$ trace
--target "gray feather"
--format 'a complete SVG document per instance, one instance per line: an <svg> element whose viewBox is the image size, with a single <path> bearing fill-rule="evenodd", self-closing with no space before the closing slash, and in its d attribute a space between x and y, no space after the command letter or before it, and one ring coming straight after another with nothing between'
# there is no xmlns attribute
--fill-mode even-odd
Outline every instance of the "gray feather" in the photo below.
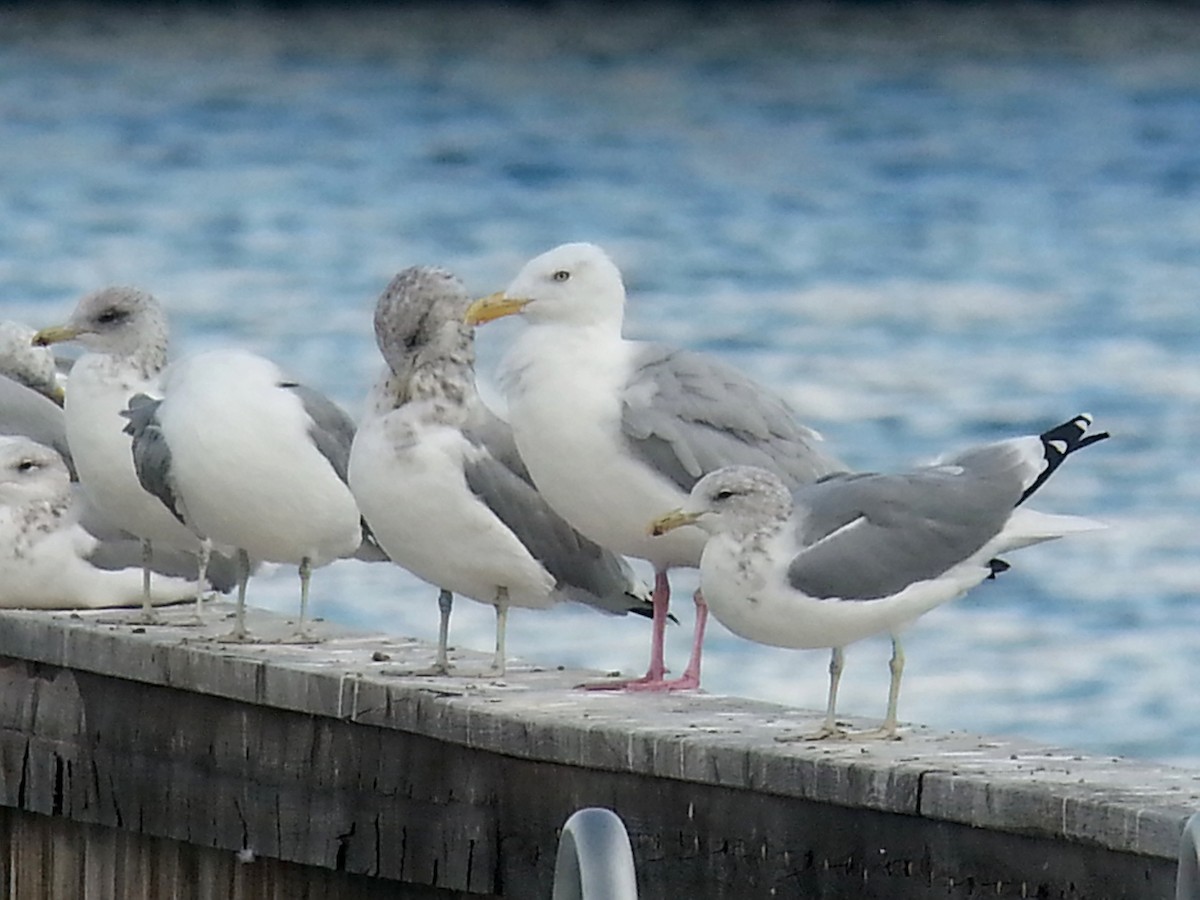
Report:
<svg viewBox="0 0 1200 900"><path fill-rule="evenodd" d="M301 399L304 409L312 421L309 434L318 450L330 463L341 480L347 482L348 459L356 428L354 421L347 413L321 393L304 385L286 381L280 386L291 390Z"/></svg>
<svg viewBox="0 0 1200 900"><path fill-rule="evenodd" d="M140 568L142 564L142 542L134 537L125 539L101 541L88 557L88 561L98 569L117 570L128 568ZM156 545L152 546L151 561L151 570L161 575L183 578L194 581L197 575L197 559L196 554ZM235 559L220 553L212 553L206 572L206 579L212 589L225 594L238 584Z"/></svg>
<svg viewBox="0 0 1200 900"><path fill-rule="evenodd" d="M643 344L636 355L634 374L623 390L622 429L632 453L686 492L706 473L732 464L755 465L776 473L791 487L846 468L822 448L817 433L801 425L788 405L730 365L705 355L656 344Z"/></svg>
<svg viewBox="0 0 1200 900"><path fill-rule="evenodd" d="M464 462L464 474L469 488L514 534L555 579L557 589L569 598L612 613L641 612L646 605L645 599L631 595L633 577L627 562L579 534L553 511L538 492L509 467L487 453L481 453L476 460Z"/></svg>
<svg viewBox="0 0 1200 900"><path fill-rule="evenodd" d="M127 407L120 415L129 420L122 431L132 436L132 453L135 471L142 488L160 500L181 523L186 524L180 501L172 485L170 468L171 452L157 417L158 410L162 401L138 393L129 399Z"/></svg>
<svg viewBox="0 0 1200 900"><path fill-rule="evenodd" d="M462 428L464 436L472 443L485 448L492 457L501 463L523 481L532 487L533 481L517 447L511 426L504 420L496 415L481 401L477 399L471 404L466 424Z"/></svg>
<svg viewBox="0 0 1200 900"><path fill-rule="evenodd" d="M788 582L795 588L815 598L876 599L894 594L915 582L938 577L979 550L1004 527L1021 495L1021 483L1004 452L979 459L980 468L941 466L898 475L863 474L834 476L794 492L801 518L798 539L804 547L788 567Z"/></svg>

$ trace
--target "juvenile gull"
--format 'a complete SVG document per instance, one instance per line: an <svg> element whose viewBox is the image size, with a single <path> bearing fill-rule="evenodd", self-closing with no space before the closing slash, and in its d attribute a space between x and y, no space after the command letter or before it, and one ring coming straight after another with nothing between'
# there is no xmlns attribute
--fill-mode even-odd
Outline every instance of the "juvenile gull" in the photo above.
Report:
<svg viewBox="0 0 1200 900"><path fill-rule="evenodd" d="M538 489L556 511L588 538L616 552L648 560L655 567L654 626L649 669L643 679L611 685L660 690L698 687L706 611L700 591L695 595L696 619L691 656L681 679L664 681L663 639L670 594L667 571L674 566L697 567L707 535L697 528L685 528L657 540L646 534L645 523L664 509L681 504L696 481L711 470L735 463L770 468L791 487L845 468L823 449L820 435L798 423L788 404L731 366L706 355L621 337L626 292L619 270L601 249L591 244L565 244L527 262L506 291L478 301L468 309L467 321L476 324L519 312L530 323L503 359L501 377L516 443Z"/></svg>
<svg viewBox="0 0 1200 900"><path fill-rule="evenodd" d="M0 374L20 383L37 392L61 407L64 397L64 391L60 380L58 365L53 353L44 347L34 345L35 330L23 324L11 321L0 321Z"/></svg>
<svg viewBox="0 0 1200 900"><path fill-rule="evenodd" d="M373 389L350 456L349 481L363 514L381 545L394 561L442 590L437 669L446 671L450 595L457 593L496 607L495 674L504 673L506 620L509 607L545 608L562 599L576 600L610 613L650 612L646 587L638 582L626 562L579 534L554 513L530 482L506 424L491 413L481 401L475 389L473 331L463 320L470 300L460 280L442 269L415 266L397 274L378 300L374 320L377 341L388 366Z"/></svg>
<svg viewBox="0 0 1200 900"><path fill-rule="evenodd" d="M824 726L813 738L842 734L836 723L836 698L846 644L877 633L891 633L893 648L888 706L880 735L894 738L897 727L896 710L904 659L898 629L934 608L960 596L1006 565L997 555L1017 548L1104 526L1084 518L1041 514L1021 505L1072 453L1109 436L1105 433L1086 435L1092 418L1081 415L1044 433L975 447L931 465L896 474L839 474L790 492L772 473L753 467L731 466L707 475L696 484L683 507L652 522L649 533L664 534L685 525L698 525L711 534L701 560L701 587L715 617L734 633L760 643L791 648L832 648L828 701Z"/></svg>
<svg viewBox="0 0 1200 900"><path fill-rule="evenodd" d="M105 562L104 546L80 526L66 466L58 453L25 437L0 437L0 608L97 608L136 605L142 601L142 578L137 569L112 569L111 552ZM164 577L156 579L150 596L153 603L177 602L191 596L195 587L184 579Z"/></svg>
<svg viewBox="0 0 1200 900"><path fill-rule="evenodd" d="M137 478L175 523L203 542L236 550L241 566L234 640L245 640L244 607L250 561L297 564L301 583L298 637L305 640L310 571L358 551L362 538L359 513L346 482L346 467L355 425L346 414L324 396L287 378L273 361L241 350L214 350L176 361L163 375L161 400L137 396L126 414Z"/></svg>

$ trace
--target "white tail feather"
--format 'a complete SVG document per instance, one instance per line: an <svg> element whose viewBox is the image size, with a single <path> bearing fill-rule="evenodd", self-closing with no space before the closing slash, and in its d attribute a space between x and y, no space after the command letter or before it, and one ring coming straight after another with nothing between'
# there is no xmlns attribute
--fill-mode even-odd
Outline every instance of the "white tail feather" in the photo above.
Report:
<svg viewBox="0 0 1200 900"><path fill-rule="evenodd" d="M1047 514L1023 506L1017 508L1009 519L1000 535L996 537L993 553L1001 553L1074 534L1103 530L1109 526L1098 521L1079 516Z"/></svg>

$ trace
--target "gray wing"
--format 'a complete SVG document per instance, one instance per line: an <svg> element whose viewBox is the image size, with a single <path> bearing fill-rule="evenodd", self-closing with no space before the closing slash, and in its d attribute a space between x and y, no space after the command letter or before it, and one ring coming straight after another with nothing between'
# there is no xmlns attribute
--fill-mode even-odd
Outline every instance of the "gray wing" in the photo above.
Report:
<svg viewBox="0 0 1200 900"><path fill-rule="evenodd" d="M103 539L88 557L88 562L99 569L116 570L142 567L142 542L135 538ZM155 544L152 548L151 569L158 574L186 579L194 581L198 573L198 559L195 554L170 548ZM222 593L228 593L237 583L236 561L232 557L214 551L205 574L211 588Z"/></svg>
<svg viewBox="0 0 1200 900"><path fill-rule="evenodd" d="M533 487L533 481L519 453L511 427L507 422L495 414L477 397L469 409L467 425L463 428L464 434L470 442L486 448L493 458L502 464L526 483Z"/></svg>
<svg viewBox="0 0 1200 900"><path fill-rule="evenodd" d="M342 481L347 482L348 460L356 428L354 421L346 412L320 392L306 386L286 381L279 386L292 390L300 399L306 412L312 421L309 433L317 448L328 460Z"/></svg>
<svg viewBox="0 0 1200 900"><path fill-rule="evenodd" d="M788 567L789 585L814 598L875 599L895 594L914 582L934 578L974 554L1004 527L1021 495L1020 480L1006 476L994 477L960 466L938 466L895 475L863 474L834 476L796 490L799 541L802 547Z"/></svg>
<svg viewBox="0 0 1200 900"><path fill-rule="evenodd" d="M623 614L630 611L649 615L649 605L646 598L635 595L636 581L628 564L620 557L602 548L577 532L555 513L536 490L505 464L485 452L464 463L464 474L469 488L515 535L556 580L558 590L571 599L612 613Z"/></svg>
<svg viewBox="0 0 1200 900"><path fill-rule="evenodd" d="M354 421L344 410L319 391L294 382L284 382L279 386L293 391L300 399L311 422L309 434L319 452L326 458L342 482L348 485L348 463L356 428ZM389 558L379 545L365 518L359 518L363 536L358 549L352 554L353 558L366 562L391 562Z"/></svg>
<svg viewBox="0 0 1200 900"><path fill-rule="evenodd" d="M127 408L120 413L128 421L122 431L132 436L132 455L136 474L143 489L160 500L179 521L186 525L179 498L173 489L170 470L171 452L156 414L162 402L143 394L135 394L128 402Z"/></svg>
<svg viewBox="0 0 1200 900"><path fill-rule="evenodd" d="M706 473L731 464L753 465L772 471L793 487L846 468L823 448L821 436L799 423L789 405L733 367L706 355L655 344L642 344L635 353L634 373L624 388L622 400L622 429L632 453L687 492Z"/></svg>
<svg viewBox="0 0 1200 900"><path fill-rule="evenodd" d="M67 441L62 410L58 405L37 391L6 376L0 374L0 435L24 436L53 449L64 459L73 481L77 478Z"/></svg>

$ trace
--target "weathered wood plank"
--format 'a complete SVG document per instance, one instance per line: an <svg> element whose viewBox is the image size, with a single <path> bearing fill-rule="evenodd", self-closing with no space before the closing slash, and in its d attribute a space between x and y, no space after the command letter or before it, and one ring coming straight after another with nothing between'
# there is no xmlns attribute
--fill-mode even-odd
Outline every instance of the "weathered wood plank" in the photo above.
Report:
<svg viewBox="0 0 1200 900"><path fill-rule="evenodd" d="M592 673L516 669L505 681L412 675L431 661L433 649L408 640L328 631L321 646L235 646L203 640L196 629L130 628L99 616L2 612L0 621L0 713L0 804L231 852L248 847L263 856L471 896L547 897L557 830L576 807L601 804L618 810L631 828L646 897L669 897L842 896L970 896L985 883L991 896L1068 896L1089 884L1114 896L1167 896L1182 823L1200 802L1197 773L1069 753L1015 741L912 729L901 742L861 744L779 742L815 726L820 714L713 695L648 696L579 692L572 687ZM256 613L251 626L260 633L288 628L279 619ZM484 665L485 657L466 656L464 667Z"/></svg>
<svg viewBox="0 0 1200 900"><path fill-rule="evenodd" d="M345 873L317 869L261 858L248 863L239 862L234 854L72 821L59 817L47 817L0 807L0 840L10 852L3 857L0 897L10 900L213 900L217 898L232 900L464 900L464 894L378 881Z"/></svg>

